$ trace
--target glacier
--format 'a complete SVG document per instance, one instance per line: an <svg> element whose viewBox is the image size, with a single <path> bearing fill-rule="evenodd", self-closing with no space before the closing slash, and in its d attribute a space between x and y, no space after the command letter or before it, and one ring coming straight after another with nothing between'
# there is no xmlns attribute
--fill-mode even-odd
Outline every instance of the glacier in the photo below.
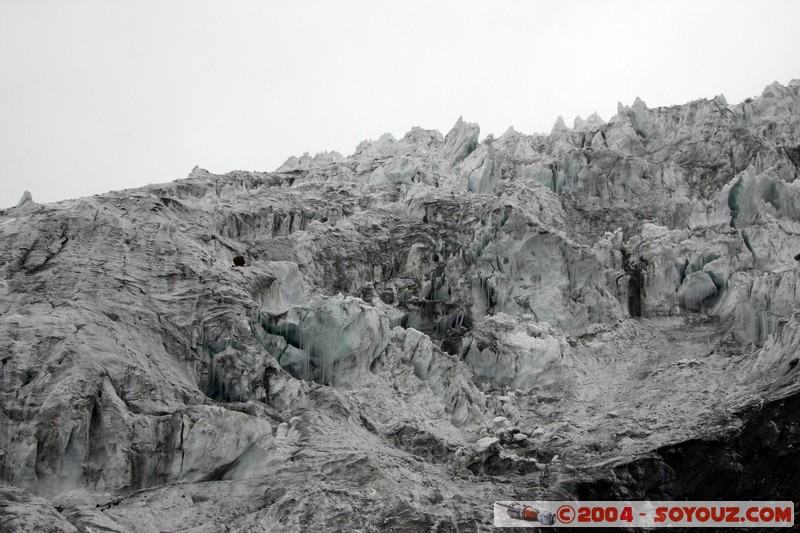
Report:
<svg viewBox="0 0 800 533"><path fill-rule="evenodd" d="M220 176L196 167L186 179L49 204L37 204L29 194L0 214L0 522L7 531L484 531L492 529L492 501L517 499L798 499L800 488L800 364L800 80L731 105L722 95L671 107L649 108L640 98L606 121L595 114L568 127L560 117L549 134L526 135L513 129L481 139L479 126L459 118L447 134L415 127L399 140L390 134L362 143L347 157L334 152L290 158L274 172L233 171Z"/></svg>

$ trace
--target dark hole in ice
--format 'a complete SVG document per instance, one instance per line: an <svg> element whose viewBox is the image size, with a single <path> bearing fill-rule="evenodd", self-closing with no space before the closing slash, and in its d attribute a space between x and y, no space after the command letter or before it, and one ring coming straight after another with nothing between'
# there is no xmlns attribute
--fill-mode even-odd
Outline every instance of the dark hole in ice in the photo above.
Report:
<svg viewBox="0 0 800 533"><path fill-rule="evenodd" d="M438 254L437 253L433 253L432 255L432 259L434 262L438 262L440 258Z"/></svg>
<svg viewBox="0 0 800 533"><path fill-rule="evenodd" d="M793 258L797 261L800 261L800 253L799 253Z"/></svg>
<svg viewBox="0 0 800 533"><path fill-rule="evenodd" d="M460 355L462 342L462 338L459 336L448 336L442 340L441 349L446 352L452 355Z"/></svg>
<svg viewBox="0 0 800 533"><path fill-rule="evenodd" d="M624 249L622 251L623 256L624 268L629 277L628 304L629 313L631 317L642 317L641 305L642 295L642 290L644 282L641 262L644 260L641 258L638 264L632 262L628 251Z"/></svg>
<svg viewBox="0 0 800 533"><path fill-rule="evenodd" d="M643 283L641 269L636 269L630 274L629 291L629 300L628 304L630 316L633 317L642 317L641 308L641 289Z"/></svg>
<svg viewBox="0 0 800 533"><path fill-rule="evenodd" d="M245 265L245 258L242 256L236 256L233 258L233 262L235 266L240 267Z"/></svg>

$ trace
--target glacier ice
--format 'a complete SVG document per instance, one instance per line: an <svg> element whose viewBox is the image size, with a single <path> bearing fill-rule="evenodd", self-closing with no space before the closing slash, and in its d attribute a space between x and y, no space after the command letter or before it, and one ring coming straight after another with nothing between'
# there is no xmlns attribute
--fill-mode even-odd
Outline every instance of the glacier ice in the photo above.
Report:
<svg viewBox="0 0 800 533"><path fill-rule="evenodd" d="M388 134L360 144L353 154L324 153L290 158L275 172L231 172L220 176L196 167L185 180L50 204L36 204L27 194L17 206L0 211L0 503L16 530L88 531L357 529L486 531L491 519L486 499L512 499L523 489L552 499L594 496L729 499L776 498L795 471L794 407L798 392L800 205L800 82L769 85L760 96L732 105L721 96L655 109L638 99L605 122L595 114L568 127L560 117L549 134L526 135L511 128L501 136L481 139L479 126L459 119L447 134L416 127L399 139ZM763 483L715 493L714 475L736 480L738 467ZM783 472L772 472L758 457L782 457ZM680 473L691 466L703 493Z"/></svg>

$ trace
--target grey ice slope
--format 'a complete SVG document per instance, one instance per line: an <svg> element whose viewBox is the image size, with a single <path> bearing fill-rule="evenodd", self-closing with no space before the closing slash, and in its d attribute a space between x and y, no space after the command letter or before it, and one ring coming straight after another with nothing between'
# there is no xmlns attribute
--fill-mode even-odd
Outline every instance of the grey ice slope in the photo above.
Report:
<svg viewBox="0 0 800 533"><path fill-rule="evenodd" d="M788 417L777 405L797 399L800 224L800 82L770 85L760 96L731 107L723 97L649 110L640 99L605 123L596 115L567 128L560 118L549 135L524 135L513 130L480 142L478 125L458 121L449 134L415 128L399 141L388 135L360 145L347 159L336 153L292 158L273 173L232 172L221 177L196 168L187 180L45 205L24 197L19 206L0 212L0 481L0 524L9 531L221 531L307 530L482 531L491 528L491 502L497 498L558 499L576 495L671 497L692 493L677 463L636 479L639 462L675 444L703 438L730 461L714 467L780 477L774 487L791 487L792 467L776 475L758 457L787 453L800 444L796 425L784 419L752 431L754 416ZM755 431L757 446L736 446L741 434ZM710 499L752 496L745 485L735 494L704 494ZM246 257L246 267L231 268L235 255Z"/></svg>

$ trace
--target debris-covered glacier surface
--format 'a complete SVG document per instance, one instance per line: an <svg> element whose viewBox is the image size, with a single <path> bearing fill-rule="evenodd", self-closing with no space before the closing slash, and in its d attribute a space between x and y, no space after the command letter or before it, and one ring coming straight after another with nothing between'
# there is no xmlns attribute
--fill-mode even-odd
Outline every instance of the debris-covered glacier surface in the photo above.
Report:
<svg viewBox="0 0 800 533"><path fill-rule="evenodd" d="M8 531L483 531L491 528L493 500L663 498L797 500L800 470L800 348L800 82L769 85L760 96L732 106L721 97L651 110L639 99L606 122L595 115L568 128L560 118L550 134L525 135L510 129L500 137L480 139L479 126L459 120L448 134L416 128L399 140L388 135L360 145L348 158L336 153L291 158L275 172L233 172L219 176L196 168L186 180L39 206L30 196L0 214L0 518Z"/></svg>

